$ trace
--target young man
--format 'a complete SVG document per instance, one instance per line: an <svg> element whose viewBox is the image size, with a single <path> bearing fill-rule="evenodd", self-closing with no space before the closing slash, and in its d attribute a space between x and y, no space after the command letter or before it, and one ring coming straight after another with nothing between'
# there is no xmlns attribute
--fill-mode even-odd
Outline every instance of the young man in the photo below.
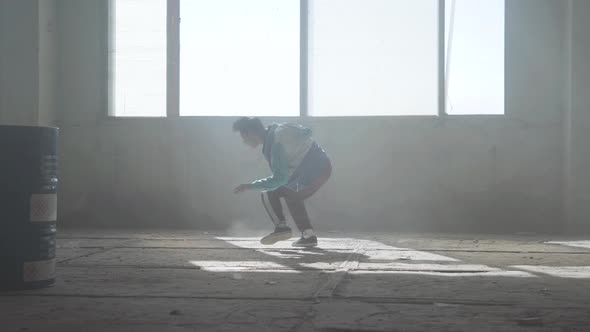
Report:
<svg viewBox="0 0 590 332"><path fill-rule="evenodd" d="M273 124L266 129L259 118L244 118L236 121L233 126L233 131L239 131L244 143L253 148L263 145L262 152L272 171L272 176L246 184L242 184L235 188L234 192L239 193L249 190L260 190L264 207L275 225L275 231L261 239L262 244L268 245L291 238L292 230L287 226L280 198L284 199L295 222L302 235L300 239L292 244L297 247L312 247L317 245L317 239L305 208L304 201L311 196L329 179L332 169L331 162L324 150L315 143L310 129L294 124Z"/></svg>

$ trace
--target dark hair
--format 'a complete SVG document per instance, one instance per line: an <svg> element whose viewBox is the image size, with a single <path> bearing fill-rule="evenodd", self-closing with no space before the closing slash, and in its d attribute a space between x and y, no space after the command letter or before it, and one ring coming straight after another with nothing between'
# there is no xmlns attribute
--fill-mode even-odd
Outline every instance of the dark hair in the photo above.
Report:
<svg viewBox="0 0 590 332"><path fill-rule="evenodd" d="M263 134L266 130L262 122L259 118L255 117L242 117L234 122L233 127L233 131L235 132L239 131L241 133L252 133Z"/></svg>

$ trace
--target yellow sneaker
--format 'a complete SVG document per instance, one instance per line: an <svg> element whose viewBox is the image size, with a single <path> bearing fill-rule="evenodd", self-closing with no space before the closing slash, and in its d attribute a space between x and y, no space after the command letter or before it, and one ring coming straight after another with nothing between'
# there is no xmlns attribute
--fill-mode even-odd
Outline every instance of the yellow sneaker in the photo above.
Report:
<svg viewBox="0 0 590 332"><path fill-rule="evenodd" d="M266 245L271 245L276 243L280 241L284 241L290 239L292 236L292 232L290 228L288 227L283 227L279 228L277 227L274 232L264 237L260 240L261 244Z"/></svg>

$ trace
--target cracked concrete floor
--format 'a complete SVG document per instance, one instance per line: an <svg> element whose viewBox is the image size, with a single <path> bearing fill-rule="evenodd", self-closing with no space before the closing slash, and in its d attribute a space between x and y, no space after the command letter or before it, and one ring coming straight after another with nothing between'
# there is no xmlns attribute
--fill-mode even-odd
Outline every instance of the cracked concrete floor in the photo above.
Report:
<svg viewBox="0 0 590 332"><path fill-rule="evenodd" d="M320 239L320 248L308 250L293 249L287 241L271 246L261 246L256 237L231 237L213 233L169 231L140 232L102 231L63 231L59 234L57 265L58 282L55 287L34 291L0 293L0 331L327 331L590 331L590 241L544 236L504 236L413 234L348 234L338 238L333 232Z"/></svg>

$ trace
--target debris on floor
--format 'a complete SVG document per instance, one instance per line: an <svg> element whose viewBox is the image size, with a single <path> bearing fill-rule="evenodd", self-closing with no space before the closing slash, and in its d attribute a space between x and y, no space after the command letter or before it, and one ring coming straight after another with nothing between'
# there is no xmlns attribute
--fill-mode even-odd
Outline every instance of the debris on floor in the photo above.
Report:
<svg viewBox="0 0 590 332"><path fill-rule="evenodd" d="M519 326L523 326L538 327L543 326L543 322L542 322L541 318L537 317L531 317L527 318L522 318L517 320L517 322Z"/></svg>
<svg viewBox="0 0 590 332"><path fill-rule="evenodd" d="M459 306L458 304L446 303L439 302L435 302L434 305L440 307L452 307Z"/></svg>
<svg viewBox="0 0 590 332"><path fill-rule="evenodd" d="M179 310L175 310L177 309L170 311L169 315L176 316L182 315L181 311Z"/></svg>

